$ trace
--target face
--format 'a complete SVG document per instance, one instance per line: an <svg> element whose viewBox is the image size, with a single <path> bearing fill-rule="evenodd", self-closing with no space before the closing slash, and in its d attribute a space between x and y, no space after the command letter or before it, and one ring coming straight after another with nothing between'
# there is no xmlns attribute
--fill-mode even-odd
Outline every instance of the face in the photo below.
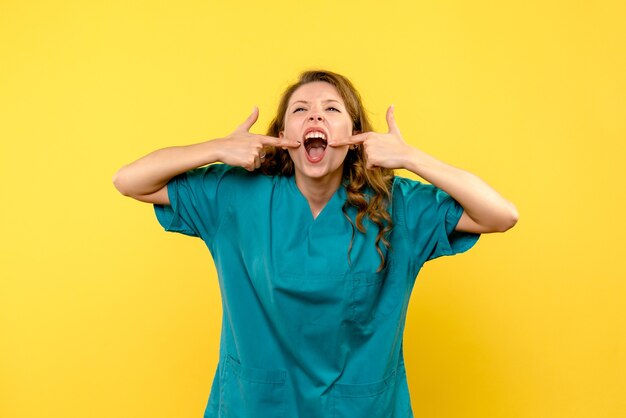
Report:
<svg viewBox="0 0 626 418"><path fill-rule="evenodd" d="M341 138L352 135L352 122L341 96L334 86L325 82L311 82L301 86L292 94L286 110L284 131L280 131L280 136L301 141L302 145L294 149L289 148L289 153L294 163L296 180L305 180L336 181L338 185L341 180L344 161L348 151L348 146L332 148L327 146L327 141L332 138Z"/></svg>

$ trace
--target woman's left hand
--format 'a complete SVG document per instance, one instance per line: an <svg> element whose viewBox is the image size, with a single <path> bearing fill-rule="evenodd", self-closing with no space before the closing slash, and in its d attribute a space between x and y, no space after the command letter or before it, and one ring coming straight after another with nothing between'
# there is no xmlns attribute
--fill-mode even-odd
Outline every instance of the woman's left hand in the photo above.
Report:
<svg viewBox="0 0 626 418"><path fill-rule="evenodd" d="M387 122L389 129L388 133L366 132L348 137L331 140L328 145L332 147L336 147L348 145L362 145L366 156L367 168L380 167L391 169L405 168L407 159L414 149L405 142L395 121L393 112L394 110L393 105L388 108L386 116Z"/></svg>

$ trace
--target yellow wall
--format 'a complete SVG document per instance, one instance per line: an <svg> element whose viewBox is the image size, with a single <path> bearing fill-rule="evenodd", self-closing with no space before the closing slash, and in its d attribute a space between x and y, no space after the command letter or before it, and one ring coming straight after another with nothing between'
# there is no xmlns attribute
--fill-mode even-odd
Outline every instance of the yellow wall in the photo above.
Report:
<svg viewBox="0 0 626 418"><path fill-rule="evenodd" d="M120 196L110 181L118 167L160 147L193 143L230 133L257 104L262 112L255 131L263 132L276 105L277 94L304 69L321 66L348 75L360 90L379 130L385 129L385 106L395 103L397 120L408 142L445 161L478 174L518 206L522 219L512 231L483 237L469 253L428 263L415 285L405 337L405 350L415 416L437 418L614 418L626 416L626 268L623 239L626 120L626 8L621 1L434 2L390 1L331 2L157 1L4 1L0 2L0 194L0 417L172 418L202 416L217 357L220 322L219 292L210 255L200 240L163 232L148 206Z"/></svg>

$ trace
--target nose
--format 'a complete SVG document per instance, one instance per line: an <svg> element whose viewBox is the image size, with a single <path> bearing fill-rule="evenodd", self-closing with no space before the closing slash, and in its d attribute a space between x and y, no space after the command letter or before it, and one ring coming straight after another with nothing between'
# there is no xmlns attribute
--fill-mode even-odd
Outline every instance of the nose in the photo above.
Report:
<svg viewBox="0 0 626 418"><path fill-rule="evenodd" d="M323 120L323 116L319 113L317 111L313 111L309 116L309 120L314 121L321 121Z"/></svg>

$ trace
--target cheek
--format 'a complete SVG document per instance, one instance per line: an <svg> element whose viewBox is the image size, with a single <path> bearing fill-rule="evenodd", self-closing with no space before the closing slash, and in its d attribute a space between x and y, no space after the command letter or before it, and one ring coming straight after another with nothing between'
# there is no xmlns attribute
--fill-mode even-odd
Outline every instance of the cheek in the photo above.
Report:
<svg viewBox="0 0 626 418"><path fill-rule="evenodd" d="M284 121L284 135L288 138L295 135L297 136L299 131L299 127L302 125L302 121L298 117L294 117L290 115L290 116L286 117Z"/></svg>
<svg viewBox="0 0 626 418"><path fill-rule="evenodd" d="M353 133L352 123L351 120L345 120L343 121L337 125L337 132L342 136L351 136Z"/></svg>
<svg viewBox="0 0 626 418"><path fill-rule="evenodd" d="M295 149L289 148L288 147L287 151L289 155L292 160L292 161L296 158L297 154L297 152L300 148Z"/></svg>
<svg viewBox="0 0 626 418"><path fill-rule="evenodd" d="M291 127L287 126L285 129L284 134L287 138L291 139L295 139L299 140L301 138L298 138L298 129L294 128L296 127Z"/></svg>
<svg viewBox="0 0 626 418"><path fill-rule="evenodd" d="M338 162L342 163L345 159L347 155L349 149L349 145L344 147L338 148L332 148L333 152L333 159Z"/></svg>

